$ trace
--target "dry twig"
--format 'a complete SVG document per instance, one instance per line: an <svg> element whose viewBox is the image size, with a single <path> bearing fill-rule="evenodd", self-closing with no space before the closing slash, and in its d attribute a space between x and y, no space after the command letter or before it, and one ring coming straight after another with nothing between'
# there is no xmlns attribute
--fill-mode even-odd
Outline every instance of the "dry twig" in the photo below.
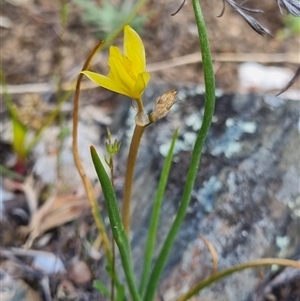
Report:
<svg viewBox="0 0 300 301"><path fill-rule="evenodd" d="M224 53L218 54L216 53L212 55L214 62L226 62L239 63L246 62L271 63L282 63L299 64L299 54L297 53ZM199 63L202 61L200 52L190 54L164 61L150 64L146 67L148 72L155 72L159 71L191 64ZM6 88L7 93L12 94L35 93L42 93L54 91L55 89L54 85L50 83L36 83L32 84L12 85L7 85ZM83 81L80 86L80 90L86 90L99 87L99 86L90 81ZM66 91L74 89L74 83L67 82L62 84L62 90ZM0 89L0 94L4 94L4 89Z"/></svg>

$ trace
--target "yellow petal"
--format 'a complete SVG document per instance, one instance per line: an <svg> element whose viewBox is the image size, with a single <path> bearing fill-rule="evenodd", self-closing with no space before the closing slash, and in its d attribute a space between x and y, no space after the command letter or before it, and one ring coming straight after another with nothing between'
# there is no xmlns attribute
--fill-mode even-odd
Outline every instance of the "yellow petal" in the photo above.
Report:
<svg viewBox="0 0 300 301"><path fill-rule="evenodd" d="M127 92L131 91L134 85L135 81L129 74L125 67L125 60L124 58L117 47L111 46L110 49L109 63L110 69L108 76L110 78L118 85L124 90L129 91Z"/></svg>
<svg viewBox="0 0 300 301"><path fill-rule="evenodd" d="M150 79L150 74L147 72L143 72L138 75L138 78L133 88L132 93L134 99L139 99L143 93L146 88L148 83Z"/></svg>
<svg viewBox="0 0 300 301"><path fill-rule="evenodd" d="M133 66L136 76L140 73L145 71L146 67L145 51L143 43L141 39L137 33L128 25L124 27L124 54L129 60L133 62Z"/></svg>
<svg viewBox="0 0 300 301"><path fill-rule="evenodd" d="M118 85L111 79L105 76L89 71L83 71L82 73L87 76L90 80L102 87L106 89L110 90L117 93L131 97L132 97L128 91L123 89Z"/></svg>
<svg viewBox="0 0 300 301"><path fill-rule="evenodd" d="M108 66L109 64L110 70L108 76L104 76L99 74L88 71L81 72L94 82L103 87L110 90L130 97L137 100L140 99L150 79L150 74L145 71L146 66L145 51L143 43L138 34L129 26L125 26L124 31L124 57L118 48L113 46L110 47L110 52Z"/></svg>
<svg viewBox="0 0 300 301"><path fill-rule="evenodd" d="M110 66L112 65L110 65L111 61L118 60L123 64L124 60L124 58L122 54L121 53L119 48L115 46L110 46L109 51L109 58L108 65Z"/></svg>

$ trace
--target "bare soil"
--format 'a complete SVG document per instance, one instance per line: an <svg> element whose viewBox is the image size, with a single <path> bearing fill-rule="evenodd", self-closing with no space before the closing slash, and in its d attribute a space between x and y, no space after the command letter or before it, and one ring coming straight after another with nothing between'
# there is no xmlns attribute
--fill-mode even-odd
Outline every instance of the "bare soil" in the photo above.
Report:
<svg viewBox="0 0 300 301"><path fill-rule="evenodd" d="M79 68L89 52L96 43L95 28L83 22L81 9L71 4L66 26L63 30L60 24L58 3L46 1L28 1L23 2L15 1L15 5L5 2L1 6L2 15L9 18L12 27L1 30L1 52L3 68L8 84L40 83L52 81L55 75L69 81L76 76ZM237 57L241 53L254 53L252 61L256 60L255 53L286 53L299 51L299 39L291 33L282 36L279 31L284 28L283 19L275 1L251 1L250 6L262 9L266 13L254 15L258 21L270 30L274 36L260 36L250 28L246 22L231 7L227 6L223 17L217 18L222 9L222 1L203 1L202 6L208 29L212 53L236 53ZM142 9L141 14L148 16L148 20L141 35L145 44L148 64L163 62L170 59L194 53L199 51L199 43L197 37L197 30L194 19L191 2L188 1L177 15L171 16L180 5L179 1L162 3L152 0ZM203 81L200 62L175 68L161 70L153 73L153 80L159 78L170 82L193 83L198 84ZM215 62L217 87L232 92L237 90L236 70L237 64L228 62ZM95 67L103 71L106 65L105 55ZM122 36L115 42L120 45Z"/></svg>

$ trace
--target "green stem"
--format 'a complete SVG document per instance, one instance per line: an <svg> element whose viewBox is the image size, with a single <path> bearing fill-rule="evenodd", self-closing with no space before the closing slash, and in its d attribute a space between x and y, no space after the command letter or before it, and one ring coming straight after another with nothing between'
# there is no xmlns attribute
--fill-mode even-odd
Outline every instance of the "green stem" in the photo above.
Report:
<svg viewBox="0 0 300 301"><path fill-rule="evenodd" d="M195 143L186 182L183 193L182 199L175 219L164 243L161 251L153 268L147 288L144 301L152 301L154 298L156 289L162 272L182 222L185 216L188 207L197 173L203 147L205 140L211 125L215 104L215 82L212 61L206 28L200 5L199 0L192 0L198 31L203 64L206 97L203 122Z"/></svg>
<svg viewBox="0 0 300 301"><path fill-rule="evenodd" d="M111 284L111 289L110 300L113 301L114 301L115 297L114 295L115 289L116 268L115 265L115 258L116 254L115 249L115 241L113 236L111 240L112 250L112 268L111 266L112 271ZM110 155L109 163L110 173L110 177L112 185L112 186L115 190L114 177L114 164L113 157L114 156ZM109 143L111 143L110 137L109 139Z"/></svg>
<svg viewBox="0 0 300 301"><path fill-rule="evenodd" d="M263 258L265 259L260 259L235 266L229 268L222 271L216 273L207 278L196 285L185 294L175 301L185 301L187 300L206 287L210 286L210 285L219 280L234 273L241 271L245 269L259 267L268 265L272 265L276 264L277 265L294 267L300 269L300 263L296 261L284 259L272 258Z"/></svg>
<svg viewBox="0 0 300 301"><path fill-rule="evenodd" d="M122 219L126 233L129 235L130 227L131 204L132 188L133 181L134 177L134 172L137 155L141 139L145 129L145 127L143 126L136 125L134 131L130 146L125 176L124 190L123 194L122 209Z"/></svg>

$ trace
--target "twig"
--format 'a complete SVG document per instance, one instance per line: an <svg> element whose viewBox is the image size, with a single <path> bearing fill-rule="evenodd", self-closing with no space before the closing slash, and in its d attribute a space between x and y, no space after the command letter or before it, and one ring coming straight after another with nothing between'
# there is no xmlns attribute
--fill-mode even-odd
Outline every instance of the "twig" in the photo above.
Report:
<svg viewBox="0 0 300 301"><path fill-rule="evenodd" d="M218 258L217 253L213 245L202 235L200 235L200 237L208 249L211 254L212 258L213 264L210 276L217 272L218 264Z"/></svg>
<svg viewBox="0 0 300 301"><path fill-rule="evenodd" d="M271 54L263 53L228 53L218 54L216 53L212 55L214 62L225 62L240 63L244 62L273 63L280 63L299 64L299 53L269 53ZM190 54L183 56L160 62L148 64L147 69L148 72L155 72L180 66L202 62L201 53L197 51L197 53ZM50 92L55 90L55 86L50 83L32 83L34 84L6 85L7 93L11 94L34 93L43 93ZM99 86L90 81L84 81L81 85L81 90L86 90L95 88ZM66 91L73 90L75 86L74 82L62 83L62 90ZM4 94L4 89L0 87L0 94Z"/></svg>
<svg viewBox="0 0 300 301"><path fill-rule="evenodd" d="M246 62L271 63L284 63L299 64L299 53L278 53L274 54L260 53L230 53L216 54L216 53L212 54L213 62L228 62L239 63ZM177 67L184 65L197 63L202 62L201 52L195 53L168 60L161 62L151 64L147 66L148 72L154 72L166 69Z"/></svg>
<svg viewBox="0 0 300 301"><path fill-rule="evenodd" d="M294 76L293 77L288 83L276 96L278 96L285 92L296 82L297 78L299 78L300 76L300 66L299 66Z"/></svg>

